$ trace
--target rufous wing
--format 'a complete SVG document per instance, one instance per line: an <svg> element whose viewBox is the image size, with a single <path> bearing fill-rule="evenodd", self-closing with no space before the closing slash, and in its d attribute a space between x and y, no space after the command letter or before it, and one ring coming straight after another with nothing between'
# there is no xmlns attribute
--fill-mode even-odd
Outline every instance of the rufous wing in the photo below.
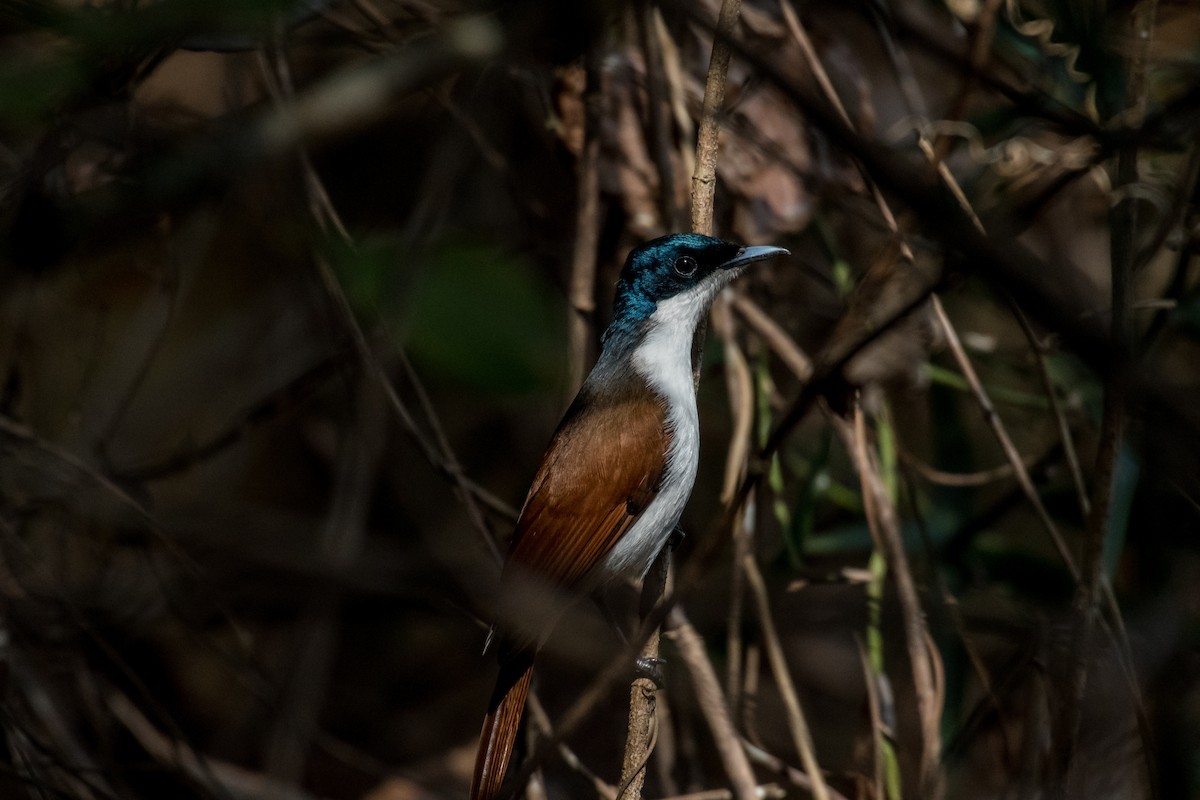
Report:
<svg viewBox="0 0 1200 800"><path fill-rule="evenodd" d="M590 404L578 412L568 414L551 443L532 484L516 528L507 567L563 588L574 588L600 562L656 496L665 468L669 437L663 404L648 392L610 402Z"/></svg>
<svg viewBox="0 0 1200 800"><path fill-rule="evenodd" d="M519 519L502 580L502 594L505 600L500 627L506 630L500 645L501 671L483 727L472 781L471 800L491 800L498 795L518 732L537 646L557 617L562 599L552 594L576 590L656 496L664 471L669 438L663 405L651 395L632 395L609 402L575 402L553 438L534 480Z"/></svg>

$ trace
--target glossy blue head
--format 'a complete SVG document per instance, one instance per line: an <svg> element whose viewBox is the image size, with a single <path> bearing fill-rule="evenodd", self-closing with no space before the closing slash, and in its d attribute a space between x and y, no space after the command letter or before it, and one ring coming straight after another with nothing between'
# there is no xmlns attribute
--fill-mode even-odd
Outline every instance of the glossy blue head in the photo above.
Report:
<svg viewBox="0 0 1200 800"><path fill-rule="evenodd" d="M788 252L776 247L744 247L700 234L673 234L652 240L633 250L626 261L616 288L613 322L605 335L606 340L615 333L635 333L641 330L664 302L677 298L686 299L689 306L703 310L719 290L740 273L748 264Z"/></svg>

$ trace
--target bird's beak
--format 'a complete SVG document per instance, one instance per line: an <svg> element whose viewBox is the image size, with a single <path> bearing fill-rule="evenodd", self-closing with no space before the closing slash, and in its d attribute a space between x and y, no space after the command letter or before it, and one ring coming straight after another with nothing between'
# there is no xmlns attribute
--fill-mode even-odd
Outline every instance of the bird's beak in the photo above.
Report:
<svg viewBox="0 0 1200 800"><path fill-rule="evenodd" d="M790 255L789 251L782 248L770 246L750 246L741 248L733 258L719 266L723 269L738 269L743 268L752 263L774 257Z"/></svg>

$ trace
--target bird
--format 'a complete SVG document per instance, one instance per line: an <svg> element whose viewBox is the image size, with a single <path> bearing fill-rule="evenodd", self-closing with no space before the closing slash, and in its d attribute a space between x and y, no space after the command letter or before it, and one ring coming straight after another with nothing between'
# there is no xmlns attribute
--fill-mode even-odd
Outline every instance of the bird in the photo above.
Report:
<svg viewBox="0 0 1200 800"><path fill-rule="evenodd" d="M694 333L717 293L751 264L790 253L780 247L739 245L704 235L685 233L655 238L630 251L617 281L611 322L602 336L599 357L553 434L520 513L501 575L498 594L499 622L490 632L485 650L496 639L500 669L481 732L470 791L470 800L494 800L508 767L530 685L535 656L564 610L563 598L580 597L620 578L642 579L674 531L693 487L698 468L699 432L692 358Z"/></svg>

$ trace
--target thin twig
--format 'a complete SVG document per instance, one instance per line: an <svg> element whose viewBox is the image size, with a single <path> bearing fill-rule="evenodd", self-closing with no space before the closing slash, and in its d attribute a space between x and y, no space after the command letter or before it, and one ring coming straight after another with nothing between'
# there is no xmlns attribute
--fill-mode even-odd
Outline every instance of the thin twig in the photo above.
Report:
<svg viewBox="0 0 1200 800"><path fill-rule="evenodd" d="M807 381L812 375L813 371L812 361L795 342L787 332L756 303L743 293L737 291L733 296L732 305L761 339L766 343L801 382Z"/></svg>
<svg viewBox="0 0 1200 800"><path fill-rule="evenodd" d="M1136 197L1124 196L1112 209L1110 220L1111 299L1110 340L1111 363L1105 379L1104 405L1094 468L1091 507L1084 530L1081 576L1074 599L1069 671L1064 703L1056 727L1056 753L1053 789L1065 795L1073 775L1073 761L1077 748L1097 611L1107 582L1103 570L1103 546L1111 524L1110 514L1118 456L1126 423L1126 406L1134 338L1131 298L1133 275L1138 254L1139 204ZM1132 128L1143 124L1147 99L1146 70L1157 8L1156 0L1136 6L1131 16L1131 40L1138 43L1129 62L1126 83L1120 87L1120 107L1108 111L1128 117ZM1113 195L1139 182L1138 143L1132 140L1118 151Z"/></svg>
<svg viewBox="0 0 1200 800"><path fill-rule="evenodd" d="M809 775L791 765L757 745L743 738L742 745L753 762L775 772L784 777L795 786L810 794L814 793L813 783ZM829 800L848 800L843 795L831 786L826 786Z"/></svg>
<svg viewBox="0 0 1200 800"><path fill-rule="evenodd" d="M1041 380L1049 402L1052 414L1056 421L1064 451L1064 456L1071 474L1082 518L1086 519L1090 512L1090 503L1080 461L1075 446L1066 414L1051 375L1042 343L1038 338L1032 324L1017 304L1009 298L1011 308L1033 352Z"/></svg>
<svg viewBox="0 0 1200 800"><path fill-rule="evenodd" d="M726 456L724 481L720 500L726 504L731 502L743 476L751 450L754 414L754 385L746 359L737 341L730 301L738 292L721 292L712 310L713 328L721 340L725 356L724 360L726 384L732 421L729 443ZM741 570L731 570L731 580L726 648L727 663L726 690L731 707L736 711L738 691L740 687L741 647L741 622L743 591ZM736 564L751 551L752 530L745 523L745 515L739 515L739 525L734 535Z"/></svg>
<svg viewBox="0 0 1200 800"><path fill-rule="evenodd" d="M725 36L715 34L703 102L691 201L692 230L697 233L712 234L713 196L715 189L718 134L718 114L723 105L730 52L728 37L734 32L740 9L740 0L723 0L717 27ZM632 765L645 765L648 761L652 741L642 720L653 720L653 687L640 686L636 679L630 693L630 724L623 762L627 771ZM727 772L733 782L738 800L751 800L754 785L753 774L740 748L725 746L722 750ZM692 344L693 384L698 384L700 376L701 352L705 331L702 325L695 335ZM647 635L641 655L642 659L657 659L659 633L655 632ZM628 779L638 784L632 796L639 799L643 771L640 767L639 772ZM648 602L651 607L662 604L662 594L667 582L664 577L658 595ZM661 120L661 108L653 108L651 113ZM732 730L727 708L724 719ZM643 588L643 605L647 605L647 592ZM669 154L663 154L659 152L669 164ZM649 32L645 31L645 40L650 40Z"/></svg>
<svg viewBox="0 0 1200 800"><path fill-rule="evenodd" d="M808 726L771 613L766 587L756 562L751 555L747 555L741 563L749 588L754 599L765 646L775 679L782 697L792 738L807 773L812 782L812 792L815 800L829 800L830 794L817 760Z"/></svg>
<svg viewBox="0 0 1200 800"><path fill-rule="evenodd" d="M741 570L733 569L730 578L730 594L727 615L726 656L727 663L726 682L726 694L731 708L737 717L741 703L743 655L742 621L744 610L744 577ZM753 532L750 525L746 524L747 514L741 514L737 518L732 536L734 544L733 556L735 564L740 563L742 559L753 554Z"/></svg>
<svg viewBox="0 0 1200 800"><path fill-rule="evenodd" d="M599 137L597 129L600 116L600 71L590 54L586 59L583 94L584 114L583 148L577 160L577 201L575 235L571 264L569 295L571 312L569 328L569 364L568 391L573 394L583 382L588 361L588 351L593 339L596 306L595 291L600 220L599 185Z"/></svg>
<svg viewBox="0 0 1200 800"><path fill-rule="evenodd" d="M727 505L732 499L742 478L752 443L751 438L754 415L754 388L749 366L737 340L731 308L731 296L737 293L732 290L727 290L717 297L712 310L713 329L721 340L724 356L726 385L729 398L732 423L725 464L725 471L720 500Z"/></svg>
<svg viewBox="0 0 1200 800"><path fill-rule="evenodd" d="M966 473L950 473L933 467L905 450L900 450L900 458L926 480L937 485L957 487L977 487L1004 480L1011 479L1015 476L1015 471L1010 462L989 469ZM1027 467L1035 463L1036 459L1029 459L1026 463Z"/></svg>
<svg viewBox="0 0 1200 800"><path fill-rule="evenodd" d="M939 728L941 707L935 676L936 653L930 653L926 647L927 632L918 594L902 539L898 515L877 466L868 449L864 415L860 404L855 403L853 424L833 415L829 417L853 461L860 478L868 527L876 541L876 548L886 555L901 607L906 642L917 698L922 730L922 746L920 784L927 793L938 794L938 768L940 748Z"/></svg>
<svg viewBox="0 0 1200 800"><path fill-rule="evenodd" d="M975 370L954 328L951 324L941 304L935 297L934 312L945 337L946 343L968 384L984 418L1000 445L1014 473L1022 492L1033 507L1042 525L1048 533L1059 555L1074 579L1079 580L1079 571L1074 558L1062 535L1041 499L1018 451Z"/></svg>
<svg viewBox="0 0 1200 800"><path fill-rule="evenodd" d="M142 713L126 695L114 690L108 700L109 709L144 750L157 762L177 767L186 775L200 782L216 781L220 789L229 796L241 800L270 797L280 800L314 800L315 796L292 784L274 780L262 774L202 755L183 743L169 738L156 728Z"/></svg>
<svg viewBox="0 0 1200 800"><path fill-rule="evenodd" d="M743 749L714 669L705 651L703 641L679 606L675 606L669 613L670 629L668 635L674 642L684 665L689 671L698 703L711 732L736 800L753 800L757 795L755 776Z"/></svg>
<svg viewBox="0 0 1200 800"><path fill-rule="evenodd" d="M872 772L874 788L873 798L884 798L884 758L883 751L886 736L895 736L895 731L885 731L880 712L879 689L876 682L876 676L865 648L856 634L855 641L862 670L864 683L867 691L868 709L871 725L872 753Z"/></svg>
<svg viewBox="0 0 1200 800"><path fill-rule="evenodd" d="M651 677L637 676L630 686L629 716L618 797L627 800L640 800L646 774L646 770L656 737L657 722L656 713L656 697L657 687ZM652 615L657 605L665 595L670 576L670 548L666 547L660 552L643 582L641 593L641 615L643 620ZM656 626L643 644L639 659L644 665L658 662L661 631Z"/></svg>
<svg viewBox="0 0 1200 800"><path fill-rule="evenodd" d="M594 773L565 742L559 741L556 746L559 754L565 764L588 780L599 797L605 800L617 800L617 789ZM531 693L527 701L527 707L529 711L531 720L537 725L542 735L548 737L553 736L553 726L549 716L537 696Z"/></svg>
<svg viewBox="0 0 1200 800"><path fill-rule="evenodd" d="M732 51L730 44L740 14L741 0L722 0L717 22L701 108L696 151L696 165L691 188L691 216L693 232L711 235L713 228L713 203L715 192L719 129L719 116L724 103L728 67Z"/></svg>

